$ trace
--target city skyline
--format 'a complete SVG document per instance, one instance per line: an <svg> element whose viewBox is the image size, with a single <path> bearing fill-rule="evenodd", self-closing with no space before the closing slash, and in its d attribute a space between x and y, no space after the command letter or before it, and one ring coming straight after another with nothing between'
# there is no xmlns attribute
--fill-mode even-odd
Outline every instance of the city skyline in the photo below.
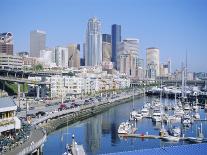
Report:
<svg viewBox="0 0 207 155"><path fill-rule="evenodd" d="M84 41L85 31L88 19L95 16L101 20L102 25L102 33L111 33L111 24L119 24L122 28L122 40L129 37L138 38L140 41L140 55L145 61L146 48L151 47L156 47L160 49L160 57L161 63L170 58L172 62L172 69L180 68L182 61L185 61L185 53L188 52L188 66L191 71L203 71L207 72L207 68L205 66L205 61L207 56L207 52L205 52L205 43L207 39L207 34L206 29L207 23L205 19L206 10L205 7L207 3L203 0L193 1L168 1L166 2L162 0L153 1L149 0L145 1L121 1L117 7L117 1L111 2L109 0L97 2L93 0L83 2L81 1L55 1L51 4L47 1L42 2L38 0L30 2L24 1L9 1L2 1L1 4L3 10L1 15L2 21L5 21L1 28L0 32L12 32L14 39L14 52L29 51L29 32L35 29L39 29L45 31L47 34L47 41L46 45L49 47L55 47L59 45L67 46L70 43L78 43L82 44ZM61 12L54 11L54 7L61 8ZM6 6L10 6L10 12L6 11ZM44 8L48 8L46 13ZM116 12L114 12L114 8L116 8ZM83 10L80 12L77 10Z"/></svg>

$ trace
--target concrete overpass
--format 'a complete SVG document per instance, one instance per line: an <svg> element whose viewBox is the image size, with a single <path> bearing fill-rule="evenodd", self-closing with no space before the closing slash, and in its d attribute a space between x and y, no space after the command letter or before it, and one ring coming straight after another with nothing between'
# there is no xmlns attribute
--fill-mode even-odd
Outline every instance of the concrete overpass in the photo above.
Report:
<svg viewBox="0 0 207 155"><path fill-rule="evenodd" d="M47 86L45 85L49 85L49 87L51 83L46 81L38 81L30 80L25 78L21 78L11 77L0 76L0 81L3 81L3 85L3 89L5 89L5 84L4 82L6 81L10 82L14 82L17 83L18 94L18 98L20 98L20 92L21 94L20 88L20 84L34 84L36 87L36 92L37 96L35 97L40 98L40 86L43 90L42 89L42 94L45 94L44 89Z"/></svg>

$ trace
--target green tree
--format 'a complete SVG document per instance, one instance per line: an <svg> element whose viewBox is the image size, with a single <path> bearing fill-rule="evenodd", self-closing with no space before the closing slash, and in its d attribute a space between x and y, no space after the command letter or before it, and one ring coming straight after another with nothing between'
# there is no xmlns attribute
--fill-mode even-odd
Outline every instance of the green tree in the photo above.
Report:
<svg viewBox="0 0 207 155"><path fill-rule="evenodd" d="M43 70L43 66L40 64L36 64L38 65L34 65L33 68L34 71L39 71Z"/></svg>

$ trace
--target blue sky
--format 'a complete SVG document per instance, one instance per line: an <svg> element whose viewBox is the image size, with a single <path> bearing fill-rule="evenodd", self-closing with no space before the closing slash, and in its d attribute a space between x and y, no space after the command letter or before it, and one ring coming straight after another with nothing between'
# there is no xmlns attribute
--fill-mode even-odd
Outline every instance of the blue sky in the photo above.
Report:
<svg viewBox="0 0 207 155"><path fill-rule="evenodd" d="M101 20L102 24L102 33L111 33L111 25L115 23L122 25L122 39L129 37L137 38L140 39L140 57L145 59L146 47L155 47L160 48L160 55L161 63L171 57L173 69L177 68L181 66L181 62L185 60L185 52L188 51L188 65L190 70L195 71L203 71L207 72L207 66L206 62L207 58L207 50L206 46L207 42L207 0L0 0L0 6L1 10L0 17L1 21L0 28L0 32L4 32L8 31L14 33L14 47L15 51L29 51L29 33L31 30L38 29L46 31L47 35L47 47L54 47L58 45L66 46L70 43L83 43L85 35L86 25L89 18L95 16Z"/></svg>

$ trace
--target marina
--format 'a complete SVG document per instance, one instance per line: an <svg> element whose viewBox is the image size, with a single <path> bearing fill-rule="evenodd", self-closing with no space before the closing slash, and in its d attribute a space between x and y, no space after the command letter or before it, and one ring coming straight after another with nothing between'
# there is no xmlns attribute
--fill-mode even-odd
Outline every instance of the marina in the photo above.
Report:
<svg viewBox="0 0 207 155"><path fill-rule="evenodd" d="M202 124L204 139L202 139L202 142L206 142L205 136L207 133L206 129L207 127L206 114L204 109L199 108L198 112L200 115L200 119L195 120L190 126L184 126L177 122L175 125L181 130L181 134L179 138L173 138L176 136L171 136L165 137L160 135L160 131L162 128L162 122L152 122L152 116L144 117L136 121L136 132L130 133L118 134L118 130L121 123L128 121L135 127L135 121L129 121L130 115L131 112L146 107L146 100L150 103L157 100L158 102L158 99L154 97L143 97L134 100L134 105L132 101L113 107L106 111L87 119L68 126L60 129L50 134L46 143L43 149L43 154L49 155L51 152L55 152L57 154L62 154L65 150L66 144L71 143L71 138L65 138L69 136L63 134L67 132L71 135L75 133L77 143L82 144L86 154L92 155L93 154L98 154L118 152L157 148L164 147L190 144L199 142L199 139L195 139L197 136L198 127ZM175 101L174 99L166 99L162 98L161 101L162 103L166 103L174 105ZM165 123L163 123L166 130L173 129L173 125L168 125ZM65 137L63 141L61 141L61 136ZM53 147L56 146L56 149ZM158 105L157 103L154 104Z"/></svg>

